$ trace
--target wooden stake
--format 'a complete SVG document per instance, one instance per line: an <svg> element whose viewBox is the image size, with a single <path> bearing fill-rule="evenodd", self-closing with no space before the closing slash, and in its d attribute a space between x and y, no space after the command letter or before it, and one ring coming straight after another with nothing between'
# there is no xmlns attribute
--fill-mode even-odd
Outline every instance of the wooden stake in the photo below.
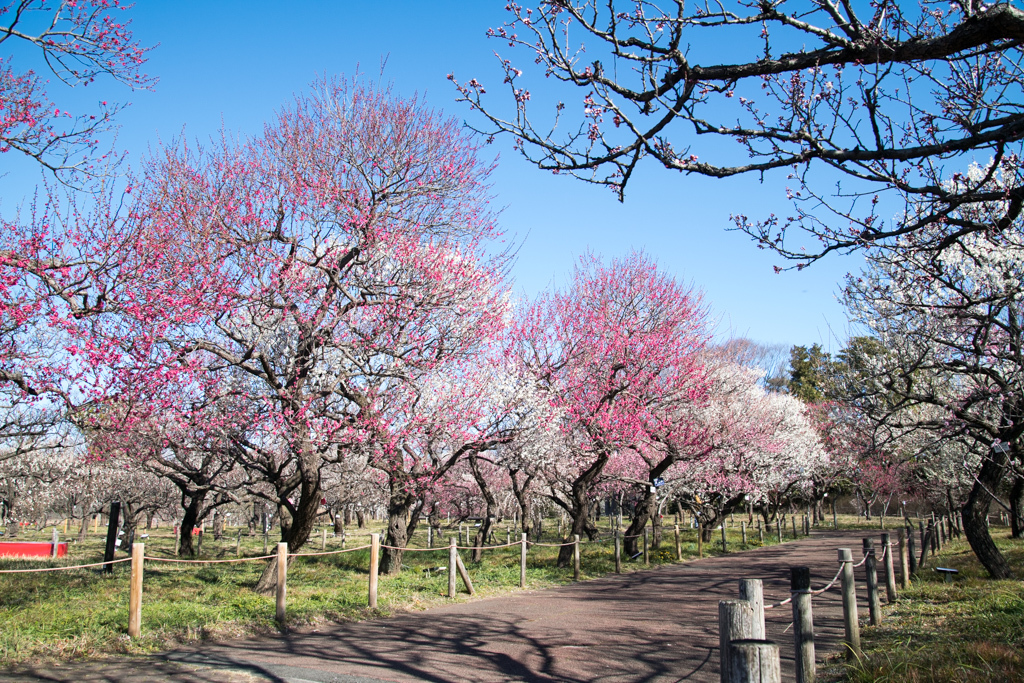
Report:
<svg viewBox="0 0 1024 683"><path fill-rule="evenodd" d="M286 587L287 577L288 547L287 543L278 543L277 550L277 579L276 602L276 619L279 625L283 627L285 623L286 611Z"/></svg>
<svg viewBox="0 0 1024 683"><path fill-rule="evenodd" d="M526 533L522 533L521 536L520 570L520 588L524 588L526 583L526 563L528 546Z"/></svg>
<svg viewBox="0 0 1024 683"><path fill-rule="evenodd" d="M128 635L132 638L139 638L141 631L141 605L142 601L144 544L140 543L134 543L131 550L131 575L130 582Z"/></svg>
<svg viewBox="0 0 1024 683"><path fill-rule="evenodd" d="M580 542L579 535L575 534L573 536L573 552L574 574L574 581L579 581L580 577ZM646 543L645 548L646 550Z"/></svg>
<svg viewBox="0 0 1024 683"><path fill-rule="evenodd" d="M372 533L371 539L368 592L368 608L373 609L377 608L379 559L380 547L380 533Z"/></svg>
<svg viewBox="0 0 1024 683"><path fill-rule="evenodd" d="M474 589L469 575L464 565L460 555L456 552L455 559L456 557L456 565L459 575L461 578L469 595L474 595Z"/></svg>

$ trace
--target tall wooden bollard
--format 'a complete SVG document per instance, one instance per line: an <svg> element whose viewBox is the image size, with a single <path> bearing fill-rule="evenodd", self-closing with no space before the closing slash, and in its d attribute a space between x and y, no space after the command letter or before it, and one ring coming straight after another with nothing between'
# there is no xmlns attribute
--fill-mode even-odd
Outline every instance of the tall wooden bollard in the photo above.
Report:
<svg viewBox="0 0 1024 683"><path fill-rule="evenodd" d="M861 649L852 554L851 549L841 547L838 551L838 560L842 564L841 579L841 585L845 635L844 642L848 648L847 657L859 659L861 655Z"/></svg>
<svg viewBox="0 0 1024 683"><path fill-rule="evenodd" d="M743 639L731 641L731 666L730 679L731 683L781 683L781 662L779 646L775 642L764 640Z"/></svg>
<svg viewBox="0 0 1024 683"><path fill-rule="evenodd" d="M869 609L869 623L872 625L878 625L881 621L881 613L877 577L877 560L873 539L866 538L862 540L863 548L863 552L866 558L865 567Z"/></svg>
<svg viewBox="0 0 1024 683"><path fill-rule="evenodd" d="M898 545L900 558L900 589L906 589L910 583L910 572L908 556L907 539L905 529L899 529L897 532Z"/></svg>
<svg viewBox="0 0 1024 683"><path fill-rule="evenodd" d="M812 611L812 595L810 587L810 569L806 567L792 567L791 572L791 590L796 663L796 683L814 683L816 676L814 633Z"/></svg>
<svg viewBox="0 0 1024 683"><path fill-rule="evenodd" d="M697 524L697 537L698 555L699 559L703 559L703 532L702 525L699 521Z"/></svg>
<svg viewBox="0 0 1024 683"><path fill-rule="evenodd" d="M522 532L521 537L520 568L520 588L524 588L526 584L526 565L528 545L527 542L527 534Z"/></svg>
<svg viewBox="0 0 1024 683"><path fill-rule="evenodd" d="M614 559L615 573L621 573L621 534L620 530L616 528L614 532Z"/></svg>
<svg viewBox="0 0 1024 683"><path fill-rule="evenodd" d="M574 581L579 581L580 577L580 539L578 534L573 534L573 561Z"/></svg>
<svg viewBox="0 0 1024 683"><path fill-rule="evenodd" d="M681 544L679 524L674 525L674 536L676 556L677 561L682 561L682 553Z"/></svg>
<svg viewBox="0 0 1024 683"><path fill-rule="evenodd" d="M739 596L741 600L745 600L750 603L753 615L751 638L756 639L764 639L766 636L763 591L763 585L761 579L739 579Z"/></svg>
<svg viewBox="0 0 1024 683"><path fill-rule="evenodd" d="M456 594L456 574L457 570L456 566L457 560L457 542L454 537L450 539L449 552L448 587L448 598L455 598Z"/></svg>
<svg viewBox="0 0 1024 683"><path fill-rule="evenodd" d="M917 573L917 564L914 532L912 527L908 526L906 531L907 533L907 545L909 557L908 567L910 575L913 576Z"/></svg>
<svg viewBox="0 0 1024 683"><path fill-rule="evenodd" d="M643 532L643 559L645 566L649 566L649 541L648 530L645 528Z"/></svg>
<svg viewBox="0 0 1024 683"><path fill-rule="evenodd" d="M288 544L283 542L278 544L277 551L277 574L276 597L276 620L281 627L285 624L286 612L286 596L288 553Z"/></svg>
<svg viewBox="0 0 1024 683"><path fill-rule="evenodd" d="M378 575L379 567L380 537L379 533L370 534L371 542L369 568L368 597L368 608L373 609L377 608L378 596Z"/></svg>
<svg viewBox="0 0 1024 683"><path fill-rule="evenodd" d="M748 639L752 638L753 622L753 610L749 602L745 600L724 600L719 602L720 669L720 677L721 683L732 683L732 670L731 661L732 650L731 645L732 641Z"/></svg>
<svg viewBox="0 0 1024 683"><path fill-rule="evenodd" d="M428 538L427 540L428 548L433 548L433 528L432 524L428 524L428 532L427 534Z"/></svg>
<svg viewBox="0 0 1024 683"><path fill-rule="evenodd" d="M896 600L896 583L892 553L892 546L889 532L881 534L881 541L883 556L883 574L886 582L887 600L888 604L893 604Z"/></svg>
<svg viewBox="0 0 1024 683"><path fill-rule="evenodd" d="M741 520L741 534L742 544L745 546L747 543L747 535L746 522Z"/></svg>
<svg viewBox="0 0 1024 683"><path fill-rule="evenodd" d="M59 539L59 533L55 525L52 531L51 548L51 557L55 559L58 555Z"/></svg>
<svg viewBox="0 0 1024 683"><path fill-rule="evenodd" d="M727 553L727 542L725 521L724 519L720 528L721 532L722 550L723 554Z"/></svg>
<svg viewBox="0 0 1024 683"><path fill-rule="evenodd" d="M143 581L143 562L145 545L141 543L134 543L131 550L131 571L129 601L128 635L132 638L138 638L141 633L141 612Z"/></svg>

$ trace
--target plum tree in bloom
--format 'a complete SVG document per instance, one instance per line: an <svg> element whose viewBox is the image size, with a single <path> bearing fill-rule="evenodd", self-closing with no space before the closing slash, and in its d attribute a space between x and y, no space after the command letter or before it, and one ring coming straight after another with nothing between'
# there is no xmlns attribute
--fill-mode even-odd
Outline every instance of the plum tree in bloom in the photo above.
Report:
<svg viewBox="0 0 1024 683"><path fill-rule="evenodd" d="M1019 442L1024 430L1024 338L1021 331L1020 301L1024 294L1024 230L1019 218L1004 228L1000 222L1014 200L1009 190L1019 182L1020 170L1016 160L1004 158L973 167L946 182L951 192L980 184L1000 200L965 205L942 221L901 239L898 250L872 254L864 276L849 278L844 297L854 319L876 335L888 352L875 357L869 395L876 400L864 402L875 422L897 429L929 430L946 439L960 439L980 457L980 468L971 472L975 482L962 510L965 534L976 555L994 578L1010 577L1010 568L992 540L985 523L992 497L1009 466L1021 462ZM935 259L921 252L921 243L944 235L961 222L990 224L994 230L960 235Z"/></svg>
<svg viewBox="0 0 1024 683"><path fill-rule="evenodd" d="M128 285L106 289L110 314L93 321L95 337L119 339L126 369L118 375L116 389L155 397L169 377L183 374L204 388L219 380L244 400L233 431L225 424L225 433L245 462L265 462L289 522L282 525L282 539L295 551L307 540L320 506L322 466L351 452L365 452L372 440L388 436L371 447L402 449L403 434L388 411L416 392L417 381L465 354L499 327L504 309L503 276L505 257L486 255L486 241L498 235L489 201L487 180L491 167L476 157L476 143L451 120L444 119L419 103L355 82L324 79L284 111L256 138L239 144L223 141L206 149L180 143L164 151L146 167L129 220L138 225L137 237L120 252L117 277ZM269 585L272 568L260 586Z"/></svg>
<svg viewBox="0 0 1024 683"><path fill-rule="evenodd" d="M645 427L662 419L656 413L658 401L702 402L705 393L698 353L706 341L705 313L698 294L659 270L649 257L635 253L605 265L593 256L585 256L575 270L571 284L565 290L543 295L519 314L516 325L517 355L533 380L557 409L565 446L559 465L566 473L551 498L572 517L571 534L592 535L595 531L588 518L594 490L609 462L646 443ZM565 546L559 553L559 564L564 565L571 559L571 549Z"/></svg>

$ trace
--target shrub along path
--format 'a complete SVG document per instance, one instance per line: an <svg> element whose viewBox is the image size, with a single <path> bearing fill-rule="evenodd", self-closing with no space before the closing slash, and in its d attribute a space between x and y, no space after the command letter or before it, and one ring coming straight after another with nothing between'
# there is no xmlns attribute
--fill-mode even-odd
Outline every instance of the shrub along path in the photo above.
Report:
<svg viewBox="0 0 1024 683"><path fill-rule="evenodd" d="M739 578L762 578L766 603L776 603L789 596L789 566L810 566L815 590L833 578L838 568L836 547L850 547L859 561L862 536L878 536L878 531L825 532L801 540L734 554L586 581L563 587L466 602L389 618L295 630L278 636L190 647L147 658L80 663L0 673L0 681L69 681L113 683L239 681L370 683L381 681L680 681L715 681L719 680L717 606L720 599L737 599ZM823 653L841 648L843 618L838 587L814 598L813 606L819 663ZM791 606L787 605L766 612L768 638L781 644L784 680L794 680ZM864 568L856 569L862 618L867 618Z"/></svg>

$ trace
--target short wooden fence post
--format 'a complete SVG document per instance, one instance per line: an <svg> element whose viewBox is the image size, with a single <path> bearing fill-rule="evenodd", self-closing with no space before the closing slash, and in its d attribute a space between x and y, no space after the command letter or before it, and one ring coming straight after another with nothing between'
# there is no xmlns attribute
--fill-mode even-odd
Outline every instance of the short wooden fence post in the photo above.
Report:
<svg viewBox="0 0 1024 683"><path fill-rule="evenodd" d="M909 574L913 577L917 572L917 564L914 532L912 526L906 527Z"/></svg>
<svg viewBox="0 0 1024 683"><path fill-rule="evenodd" d="M842 600L844 617L844 628L845 634L844 641L848 649L847 657L860 659L861 655L861 650L853 566L852 551L847 548L840 548L838 552L838 560L842 564L841 579Z"/></svg>
<svg viewBox="0 0 1024 683"><path fill-rule="evenodd" d="M719 602L720 669L720 677L721 683L732 683L732 668L731 664L732 654L731 642L738 640L751 639L753 629L753 608L747 600L724 600Z"/></svg>
<svg viewBox="0 0 1024 683"><path fill-rule="evenodd" d="M615 573L621 573L621 532L617 527L614 532L614 559Z"/></svg>
<svg viewBox="0 0 1024 683"><path fill-rule="evenodd" d="M796 664L796 683L814 683L816 676L815 651L812 609L812 595L810 587L810 569L806 567L792 567L791 572L791 588Z"/></svg>
<svg viewBox="0 0 1024 683"><path fill-rule="evenodd" d="M782 529L782 524L781 517L777 517L776 521L778 541L780 544L783 542Z"/></svg>
<svg viewBox="0 0 1024 683"><path fill-rule="evenodd" d="M131 550L131 571L129 601L128 635L132 638L138 638L141 633L141 611L143 584L143 566L145 545L141 543L134 543Z"/></svg>
<svg viewBox="0 0 1024 683"><path fill-rule="evenodd" d="M276 597L276 620L280 626L284 626L286 615L286 584L287 580L288 544L283 542L278 544L277 551L277 574Z"/></svg>
<svg viewBox="0 0 1024 683"><path fill-rule="evenodd" d="M881 613L877 577L877 559L873 539L866 538L862 540L863 548L863 552L866 558L865 563L866 580L867 586L869 609L869 623L872 625L878 625L881 621Z"/></svg>
<svg viewBox="0 0 1024 683"><path fill-rule="evenodd" d="M321 550L324 551L326 550L327 532L326 526L322 528L322 546Z"/></svg>
<svg viewBox="0 0 1024 683"><path fill-rule="evenodd" d="M796 517L794 514L791 518L793 538L795 541L797 538L797 528Z"/></svg>
<svg viewBox="0 0 1024 683"><path fill-rule="evenodd" d="M895 604L897 590L892 553L893 547L889 533L882 533L881 540L883 556L883 572L886 583L887 599L888 604Z"/></svg>
<svg viewBox="0 0 1024 683"><path fill-rule="evenodd" d="M747 535L746 522L741 520L741 534L742 544L745 546L747 543Z"/></svg>
<svg viewBox="0 0 1024 683"><path fill-rule="evenodd" d="M380 551L380 533L375 533L370 535L371 541L369 568L368 599L368 606L371 610L377 608L378 588L379 555Z"/></svg>
<svg viewBox="0 0 1024 683"><path fill-rule="evenodd" d="M643 534L643 545L642 549L643 553L643 561L645 566L649 566L649 534L648 530L644 527Z"/></svg>
<svg viewBox="0 0 1024 683"><path fill-rule="evenodd" d="M526 563L528 546L526 533L521 533L521 540L520 563L520 588L524 588L526 583Z"/></svg>
<svg viewBox="0 0 1024 683"><path fill-rule="evenodd" d="M580 577L580 539L578 534L573 534L573 569L574 581L579 581Z"/></svg>
<svg viewBox="0 0 1024 683"><path fill-rule="evenodd" d="M699 521L697 524L697 539L698 555L699 559L703 559L703 532L702 525Z"/></svg>
<svg viewBox="0 0 1024 683"><path fill-rule="evenodd" d="M764 546L764 532L763 527L760 521L757 524L757 528L759 540L760 545Z"/></svg>
<svg viewBox="0 0 1024 683"><path fill-rule="evenodd" d="M55 559L58 555L59 539L59 533L56 526L52 529L51 553L51 557Z"/></svg>
<svg viewBox="0 0 1024 683"><path fill-rule="evenodd" d="M909 567L906 540L906 530L901 528L897 530L897 536L900 559L900 589L906 589L909 585Z"/></svg>
<svg viewBox="0 0 1024 683"><path fill-rule="evenodd" d="M726 528L725 521L724 518L721 527L721 532L722 550L723 554L727 553L727 547Z"/></svg>
<svg viewBox="0 0 1024 683"><path fill-rule="evenodd" d="M674 536L676 556L677 561L682 561L682 553L681 544L679 524L674 525Z"/></svg>
<svg viewBox="0 0 1024 683"><path fill-rule="evenodd" d="M456 538L450 538L449 551L448 584L448 598L455 598L456 594L456 574L457 570L456 566L457 560L457 543ZM460 534L461 537L461 529Z"/></svg>
<svg viewBox="0 0 1024 683"><path fill-rule="evenodd" d="M763 585L761 579L739 579L739 596L741 600L745 600L750 603L753 616L751 638L761 640L766 638L763 589Z"/></svg>
<svg viewBox="0 0 1024 683"><path fill-rule="evenodd" d="M771 641L748 639L733 640L731 644L731 664L732 668L729 679L730 683L781 683L781 662L779 645Z"/></svg>

